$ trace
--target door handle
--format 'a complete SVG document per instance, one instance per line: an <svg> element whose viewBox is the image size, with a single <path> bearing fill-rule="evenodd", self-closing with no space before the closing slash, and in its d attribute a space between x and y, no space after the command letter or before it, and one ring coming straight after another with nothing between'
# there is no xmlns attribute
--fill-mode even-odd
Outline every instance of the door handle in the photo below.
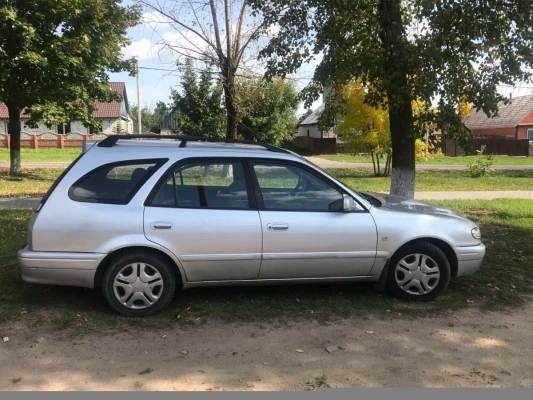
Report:
<svg viewBox="0 0 533 400"><path fill-rule="evenodd" d="M289 224L283 223L270 223L268 224L267 225L267 229L271 231L274 230L288 230L289 228Z"/></svg>
<svg viewBox="0 0 533 400"><path fill-rule="evenodd" d="M166 230L171 229L173 225L171 222L159 221L157 222L152 222L150 225L151 228L154 229Z"/></svg>

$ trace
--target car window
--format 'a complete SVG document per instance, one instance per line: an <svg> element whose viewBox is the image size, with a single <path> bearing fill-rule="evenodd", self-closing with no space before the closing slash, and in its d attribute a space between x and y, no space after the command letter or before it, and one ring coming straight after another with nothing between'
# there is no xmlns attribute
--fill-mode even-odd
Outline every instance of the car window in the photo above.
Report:
<svg viewBox="0 0 533 400"><path fill-rule="evenodd" d="M108 164L95 169L84 176L72 185L69 191L69 196L72 200L84 202L104 203L111 204L127 204L144 183L166 160L135 160Z"/></svg>
<svg viewBox="0 0 533 400"><path fill-rule="evenodd" d="M341 193L330 185L318 177L302 168L293 165L289 165L262 163L254 163L254 169L259 185L264 203L266 209L278 210L325 211L343 211L343 197Z"/></svg>
<svg viewBox="0 0 533 400"><path fill-rule="evenodd" d="M159 189L151 202L152 206L161 206L191 208L236 209L250 209L249 193L242 163L220 162L193 162L176 168Z"/></svg>

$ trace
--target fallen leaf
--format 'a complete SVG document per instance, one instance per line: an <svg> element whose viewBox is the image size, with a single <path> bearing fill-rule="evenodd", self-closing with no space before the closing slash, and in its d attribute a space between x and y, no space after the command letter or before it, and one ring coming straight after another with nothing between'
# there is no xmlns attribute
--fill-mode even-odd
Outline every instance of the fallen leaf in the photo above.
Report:
<svg viewBox="0 0 533 400"><path fill-rule="evenodd" d="M22 379L23 378L14 378L13 380L12 378L12 383L15 384L19 383Z"/></svg>
<svg viewBox="0 0 533 400"><path fill-rule="evenodd" d="M147 368L139 372L139 375L143 375L151 373L153 370L153 368Z"/></svg>
<svg viewBox="0 0 533 400"><path fill-rule="evenodd" d="M4 343L9 341L9 337L4 337L3 340Z"/></svg>
<svg viewBox="0 0 533 400"><path fill-rule="evenodd" d="M163 339L167 337L167 335L162 335L161 339L162 338Z"/></svg>
<svg viewBox="0 0 533 400"><path fill-rule="evenodd" d="M516 286L513 284L511 284L511 287L514 289L516 289Z"/></svg>
<svg viewBox="0 0 533 400"><path fill-rule="evenodd" d="M487 286L492 287L492 284L490 283L488 283Z"/></svg>
<svg viewBox="0 0 533 400"><path fill-rule="evenodd" d="M294 350L298 353L303 353L304 351L300 349L299 349Z"/></svg>
<svg viewBox="0 0 533 400"><path fill-rule="evenodd" d="M373 334L373 331L366 331L367 334Z"/></svg>

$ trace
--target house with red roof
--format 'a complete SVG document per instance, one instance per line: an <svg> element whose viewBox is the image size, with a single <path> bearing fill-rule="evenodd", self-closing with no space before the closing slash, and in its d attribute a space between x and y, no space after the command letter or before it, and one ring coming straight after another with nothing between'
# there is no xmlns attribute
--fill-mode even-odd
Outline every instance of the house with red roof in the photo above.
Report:
<svg viewBox="0 0 533 400"><path fill-rule="evenodd" d="M464 121L465 125L471 132L474 137L505 137L509 139L528 139L533 143L533 96L522 96L514 98L510 98L510 102L507 104L500 102L498 106L499 110L497 116L493 118L488 118L484 112L480 110L478 111L472 110L470 117Z"/></svg>
<svg viewBox="0 0 533 400"><path fill-rule="evenodd" d="M97 108L93 114L96 119L101 120L102 128L98 131L106 134L125 133L133 133L133 123L130 116L130 111L125 84L124 82L110 82L111 89L122 96L122 101L104 102L97 102ZM31 134L41 134L47 132L52 132L60 134L65 134L73 132L84 134L96 133L93 129L86 127L79 121L71 121L65 124L51 127L47 127L44 122L38 122L38 128L31 128L25 125L24 121L29 119L29 114L21 113L22 131ZM0 103L0 133L8 133L8 121L9 123L8 109L4 103Z"/></svg>

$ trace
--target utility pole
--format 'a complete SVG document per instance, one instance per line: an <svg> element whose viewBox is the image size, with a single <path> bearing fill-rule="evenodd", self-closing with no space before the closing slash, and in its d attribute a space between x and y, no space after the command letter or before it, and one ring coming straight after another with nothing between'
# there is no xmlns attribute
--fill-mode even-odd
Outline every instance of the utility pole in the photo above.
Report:
<svg viewBox="0 0 533 400"><path fill-rule="evenodd" d="M137 80L137 96L138 116L138 134L142 134L141 115L140 93L140 72L139 61L138 57L135 57L137 66L136 70Z"/></svg>

